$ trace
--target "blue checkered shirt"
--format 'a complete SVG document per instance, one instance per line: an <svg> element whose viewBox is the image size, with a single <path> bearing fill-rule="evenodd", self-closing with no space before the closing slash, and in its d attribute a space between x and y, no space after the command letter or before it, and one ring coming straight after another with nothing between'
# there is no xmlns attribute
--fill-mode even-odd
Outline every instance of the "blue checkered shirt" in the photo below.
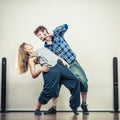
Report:
<svg viewBox="0 0 120 120"><path fill-rule="evenodd" d="M62 25L58 27L54 30L53 29L54 36L52 38L52 44L50 44L50 45L45 42L44 46L46 47L56 54L61 57L70 64L75 61L76 57L75 53L74 53L64 38L64 34L67 30L68 29L68 25L67 24L63 24L65 25Z"/></svg>

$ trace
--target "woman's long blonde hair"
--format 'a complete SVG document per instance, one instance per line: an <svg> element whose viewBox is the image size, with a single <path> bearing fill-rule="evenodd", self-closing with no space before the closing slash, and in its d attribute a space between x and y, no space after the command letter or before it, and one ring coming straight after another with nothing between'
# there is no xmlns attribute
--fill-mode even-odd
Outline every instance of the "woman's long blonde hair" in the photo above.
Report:
<svg viewBox="0 0 120 120"><path fill-rule="evenodd" d="M24 49L24 48L27 43L23 42L20 46L18 50L17 61L17 65L18 71L20 74L25 73L28 69L28 65L29 55Z"/></svg>

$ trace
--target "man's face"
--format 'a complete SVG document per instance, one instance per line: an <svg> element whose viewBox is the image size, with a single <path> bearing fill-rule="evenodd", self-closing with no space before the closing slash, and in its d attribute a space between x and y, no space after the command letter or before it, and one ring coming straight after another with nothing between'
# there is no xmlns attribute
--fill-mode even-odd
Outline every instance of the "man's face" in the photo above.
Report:
<svg viewBox="0 0 120 120"><path fill-rule="evenodd" d="M37 36L40 40L44 41L48 39L47 35L48 36L49 35L45 29L43 32L41 31L38 32Z"/></svg>

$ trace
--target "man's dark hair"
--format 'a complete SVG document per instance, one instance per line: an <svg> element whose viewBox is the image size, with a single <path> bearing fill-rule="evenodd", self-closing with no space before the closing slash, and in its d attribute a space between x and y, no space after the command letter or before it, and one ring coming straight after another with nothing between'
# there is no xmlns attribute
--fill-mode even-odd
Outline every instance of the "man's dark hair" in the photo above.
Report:
<svg viewBox="0 0 120 120"><path fill-rule="evenodd" d="M44 32L42 31L46 30L48 34L48 31L46 27L42 26L39 26L35 29L34 34L37 35L39 31Z"/></svg>

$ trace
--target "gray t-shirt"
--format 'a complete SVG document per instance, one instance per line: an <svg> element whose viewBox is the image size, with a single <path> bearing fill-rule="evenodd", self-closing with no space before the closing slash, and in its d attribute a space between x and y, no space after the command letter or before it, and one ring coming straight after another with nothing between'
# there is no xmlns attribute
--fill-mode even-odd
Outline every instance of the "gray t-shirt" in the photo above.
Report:
<svg viewBox="0 0 120 120"><path fill-rule="evenodd" d="M57 63L58 59L59 59L57 55L56 55L51 51L48 49L44 47L39 49L34 53L34 56L38 57L39 59L40 57L40 62L41 66L45 66L54 67Z"/></svg>

